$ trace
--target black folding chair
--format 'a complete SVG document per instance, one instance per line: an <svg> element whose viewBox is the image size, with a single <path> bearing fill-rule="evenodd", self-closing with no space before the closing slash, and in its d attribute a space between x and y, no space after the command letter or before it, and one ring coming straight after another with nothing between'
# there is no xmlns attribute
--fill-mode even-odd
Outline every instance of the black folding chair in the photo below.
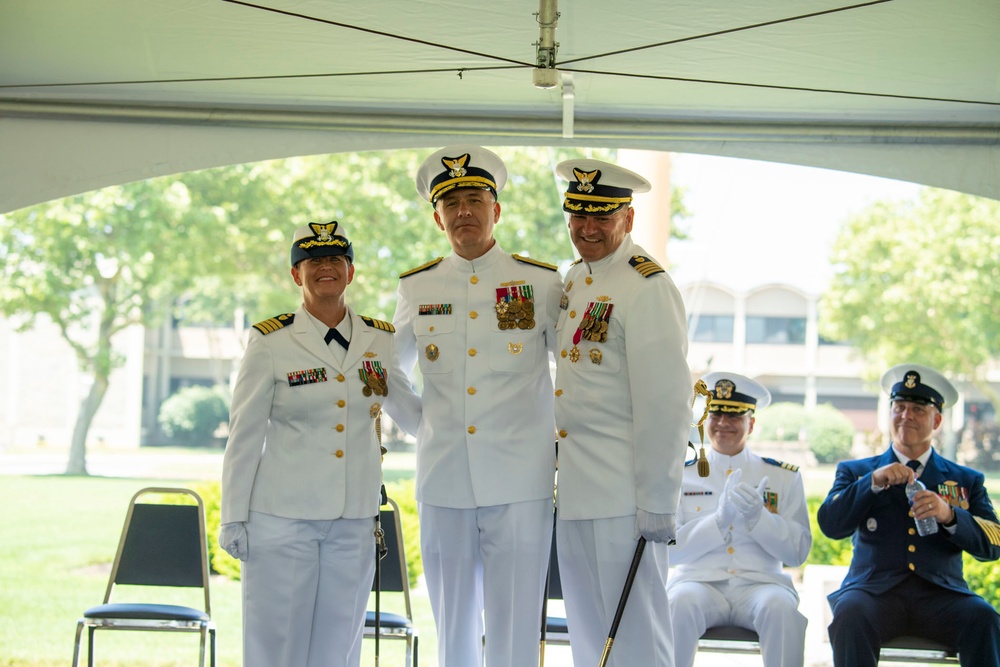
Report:
<svg viewBox="0 0 1000 667"><path fill-rule="evenodd" d="M88 665L92 667L94 660L94 635L96 630L119 630L199 633L201 637L199 666L205 665L206 639L211 638L210 657L212 667L216 660L216 627L211 618L208 561L204 506L199 494L187 489L150 487L141 489L130 500L118 548L102 604L85 611L77 626L72 665L77 667L83 628L88 628ZM132 587L177 587L202 589L204 596L203 608L148 602L148 594L138 593L144 589ZM165 504L156 501L138 502L140 497L152 494L191 498L196 504ZM112 602L113 591L120 598L126 590L129 596L143 600L132 602Z"/></svg>
<svg viewBox="0 0 1000 667"><path fill-rule="evenodd" d="M379 618L379 639L397 639L406 641L406 657L404 665L418 666L418 634L414 625L410 599L409 582L399 509L394 499L388 498L380 511L380 520L387 551L379 566L379 581L373 581L372 591L380 583L380 593L402 593L403 605L403 613L386 612L380 609ZM376 613L372 610L366 613L364 638L375 638Z"/></svg>

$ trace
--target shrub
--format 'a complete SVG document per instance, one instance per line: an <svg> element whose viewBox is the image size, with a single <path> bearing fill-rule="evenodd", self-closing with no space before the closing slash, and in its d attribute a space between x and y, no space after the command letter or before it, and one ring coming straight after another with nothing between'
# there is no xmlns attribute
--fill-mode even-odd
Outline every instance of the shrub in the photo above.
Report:
<svg viewBox="0 0 1000 667"><path fill-rule="evenodd" d="M798 403L778 402L761 411L762 418L755 423L754 439L762 441L795 441L801 439L806 440L818 463L833 463L850 457L854 428L850 420L838 410L829 404L822 404L810 411Z"/></svg>
<svg viewBox="0 0 1000 667"><path fill-rule="evenodd" d="M814 496L807 499L807 503L810 520L810 525L812 536L812 545L806 563L821 565L849 565L853 554L853 546L850 538L835 540L826 537L819 528L817 517L818 509L826 497Z"/></svg>
<svg viewBox="0 0 1000 667"><path fill-rule="evenodd" d="M963 556L963 566L965 578L970 588L980 595L996 609L1000 610L1000 562L982 562L975 559L966 552Z"/></svg>
<svg viewBox="0 0 1000 667"><path fill-rule="evenodd" d="M213 387L191 386L179 390L165 400L160 407L158 422L164 434L171 440L178 443L202 446L215 444L217 440L215 433L221 424L228 421L230 400L227 390L220 386Z"/></svg>
<svg viewBox="0 0 1000 667"><path fill-rule="evenodd" d="M808 416L808 420L805 430L805 437L809 443L810 449L820 464L833 463L850 458L854 429L852 422L841 412L829 404L820 404Z"/></svg>
<svg viewBox="0 0 1000 667"><path fill-rule="evenodd" d="M779 402L771 405L761 411L761 418L755 422L754 438L763 441L796 441L806 426L807 420L807 414L803 405L797 403Z"/></svg>
<svg viewBox="0 0 1000 667"><path fill-rule="evenodd" d="M206 513L206 531L208 543L209 563L211 571L234 580L240 580L240 561L233 558L218 545L218 537L221 524L221 484L215 481L198 483L192 487L202 498Z"/></svg>

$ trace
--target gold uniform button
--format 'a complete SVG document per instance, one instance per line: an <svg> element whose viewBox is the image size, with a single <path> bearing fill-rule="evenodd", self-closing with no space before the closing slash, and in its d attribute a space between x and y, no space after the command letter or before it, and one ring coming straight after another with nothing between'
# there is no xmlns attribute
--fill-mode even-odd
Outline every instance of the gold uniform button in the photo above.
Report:
<svg viewBox="0 0 1000 667"><path fill-rule="evenodd" d="M468 350L468 354L471 358L472 357L476 356L477 352L476 348L471 348Z"/></svg>
<svg viewBox="0 0 1000 667"><path fill-rule="evenodd" d="M908 566L909 570L914 571L915 571L915 566L913 563L909 563Z"/></svg>
<svg viewBox="0 0 1000 667"><path fill-rule="evenodd" d="M586 284L590 285L593 281L592 277L588 276L587 276L585 280Z"/></svg>
<svg viewBox="0 0 1000 667"><path fill-rule="evenodd" d="M338 450L335 452L335 456L338 458L343 458L344 454L344 451L342 450Z"/></svg>
<svg viewBox="0 0 1000 667"><path fill-rule="evenodd" d="M564 349L563 349L560 354L561 354L561 357L565 358L567 355L567 351Z"/></svg>
<svg viewBox="0 0 1000 667"><path fill-rule="evenodd" d="M734 553L735 551L735 549L731 546L727 548L727 551L730 555Z"/></svg>
<svg viewBox="0 0 1000 667"><path fill-rule="evenodd" d="M916 549L915 545L909 545L908 547L908 551L912 553L916 551Z"/></svg>
<svg viewBox="0 0 1000 667"><path fill-rule="evenodd" d="M562 439L563 438L567 437L568 433L565 429L563 429L559 431L559 435Z"/></svg>
<svg viewBox="0 0 1000 667"><path fill-rule="evenodd" d="M470 283L476 285L474 284L478 284L479 281L477 276L473 275L470 279Z"/></svg>
<svg viewBox="0 0 1000 667"><path fill-rule="evenodd" d="M695 508L696 513L701 511L701 507L699 506Z"/></svg>
<svg viewBox="0 0 1000 667"><path fill-rule="evenodd" d="M914 528L909 528L908 533L911 536L916 534L916 532Z"/></svg>
<svg viewBox="0 0 1000 667"><path fill-rule="evenodd" d="M569 314L570 318L575 318L576 314L575 310L571 310Z"/></svg>
<svg viewBox="0 0 1000 667"><path fill-rule="evenodd" d="M344 382L345 380L345 376L342 374L338 374L337 379L338 382Z"/></svg>
<svg viewBox="0 0 1000 667"><path fill-rule="evenodd" d="M434 326L430 326L429 329L429 331L433 332L435 329L435 327Z"/></svg>
<svg viewBox="0 0 1000 667"><path fill-rule="evenodd" d="M469 434L475 434L476 432L476 427L474 426L469 426L467 430Z"/></svg>
<svg viewBox="0 0 1000 667"><path fill-rule="evenodd" d="M555 396L560 396L563 394L563 390L559 389L558 389L556 390L555 391Z"/></svg>
<svg viewBox="0 0 1000 667"><path fill-rule="evenodd" d="M345 428L346 427L342 424L337 424L335 428L337 432L343 432Z"/></svg>
<svg viewBox="0 0 1000 667"><path fill-rule="evenodd" d="M469 387L467 391L469 395L473 395L476 394L476 390L475 387Z"/></svg>
<svg viewBox="0 0 1000 667"><path fill-rule="evenodd" d="M337 401L337 406L341 408L344 408L346 404L346 401L342 399Z"/></svg>
<svg viewBox="0 0 1000 667"><path fill-rule="evenodd" d="M477 311L471 311L469 315L471 319L475 319L479 316L478 315Z"/></svg>

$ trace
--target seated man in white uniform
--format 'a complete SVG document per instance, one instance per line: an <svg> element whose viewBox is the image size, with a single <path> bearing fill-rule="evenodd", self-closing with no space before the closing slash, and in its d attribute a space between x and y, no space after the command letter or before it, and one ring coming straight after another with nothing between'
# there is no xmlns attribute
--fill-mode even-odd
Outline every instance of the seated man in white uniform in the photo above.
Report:
<svg viewBox="0 0 1000 667"><path fill-rule="evenodd" d="M802 667L804 658L804 638L807 620L798 610L798 598L790 577L782 571L782 565L797 566L805 561L811 546L811 535L802 479L796 466L757 456L746 445L755 423L755 411L770 404L769 390L753 380L734 373L712 372L702 377L712 395L706 426L711 445L706 456L710 468L706 477L701 477L693 459L685 468L678 518L677 544L670 547L671 574L667 585L675 645L675 666L690 667L694 663L699 637L711 626L733 625L753 630L759 634L764 667Z"/></svg>

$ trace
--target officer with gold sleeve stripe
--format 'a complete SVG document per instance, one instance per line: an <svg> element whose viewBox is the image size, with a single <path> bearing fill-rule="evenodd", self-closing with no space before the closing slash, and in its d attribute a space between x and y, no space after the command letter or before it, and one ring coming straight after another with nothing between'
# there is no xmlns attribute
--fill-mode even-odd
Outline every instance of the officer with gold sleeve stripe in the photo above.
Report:
<svg viewBox="0 0 1000 667"><path fill-rule="evenodd" d="M296 311L265 320L253 326L234 388L228 441L223 463L220 546L242 562L244 666L249 667L310 667L321 664L360 665L362 626L375 568L374 518L379 511L381 478L379 426L383 406L400 426L412 432L420 419L420 403L396 360L391 324L357 315L346 303L345 293L355 274L354 249L341 224L311 223L296 230L291 249L291 275L302 290L303 305Z"/></svg>
<svg viewBox="0 0 1000 667"><path fill-rule="evenodd" d="M647 192L651 186L643 177L617 165L579 158L558 164L556 174L568 182L563 208L568 214L569 235L581 259L567 273L557 334L556 423L559 430L558 516L557 531L559 563L575 665L598 665L639 537L648 540L610 657L612 665L671 665L672 647L665 586L668 566L667 543L675 538L675 522L691 415L692 384L687 362L686 316L681 296L666 272L630 236L635 211L631 205L633 192Z"/></svg>
<svg viewBox="0 0 1000 667"><path fill-rule="evenodd" d="M1000 616L989 603L969 589L963 575L963 552L985 562L1000 559L1000 524L984 485L983 474L942 457L932 445L935 431L942 425L942 410L953 407L959 392L940 372L920 364L904 363L888 369L880 382L890 401L891 446L880 456L838 463L835 481L817 516L821 530L833 540L852 536L854 551L850 568L840 588L828 597L834 614L829 633L836 667L876 666L881 643L900 635L918 635L957 648L961 666L1000 665ZM937 531L923 536L916 531L915 520L928 518L936 522ZM918 478L926 487L908 502L904 486Z"/></svg>

